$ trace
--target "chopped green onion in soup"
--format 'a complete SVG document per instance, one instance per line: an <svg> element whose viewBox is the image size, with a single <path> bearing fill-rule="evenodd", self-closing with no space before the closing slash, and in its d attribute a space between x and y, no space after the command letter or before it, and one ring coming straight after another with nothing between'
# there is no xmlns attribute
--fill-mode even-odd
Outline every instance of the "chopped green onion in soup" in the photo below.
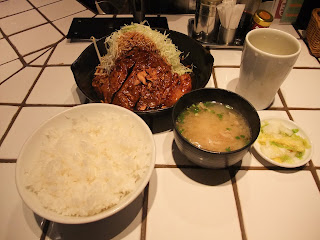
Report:
<svg viewBox="0 0 320 240"><path fill-rule="evenodd" d="M251 130L245 118L235 109L232 106L212 101L207 101L205 102L200 102L192 105L181 112L177 118L176 123L178 130L186 139L196 146L200 148L212 151L227 152L233 151L241 148L247 145L251 139Z"/></svg>

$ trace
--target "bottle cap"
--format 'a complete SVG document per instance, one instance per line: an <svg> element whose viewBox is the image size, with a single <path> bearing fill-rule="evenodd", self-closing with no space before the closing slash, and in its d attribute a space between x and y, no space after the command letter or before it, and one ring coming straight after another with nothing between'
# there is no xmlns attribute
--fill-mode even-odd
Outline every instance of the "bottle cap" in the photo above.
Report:
<svg viewBox="0 0 320 240"><path fill-rule="evenodd" d="M257 24L263 27L269 27L271 24L273 20L273 17L271 13L265 10L257 10L254 15L253 17L253 21Z"/></svg>

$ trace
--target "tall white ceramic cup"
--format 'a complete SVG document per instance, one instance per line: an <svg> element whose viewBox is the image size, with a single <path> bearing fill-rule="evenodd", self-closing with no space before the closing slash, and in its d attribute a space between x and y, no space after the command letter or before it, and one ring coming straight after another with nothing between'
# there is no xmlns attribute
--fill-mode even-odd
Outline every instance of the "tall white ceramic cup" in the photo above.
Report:
<svg viewBox="0 0 320 240"><path fill-rule="evenodd" d="M258 110L265 109L271 105L277 92L293 67L301 51L301 46L298 40L290 34L279 30L267 28L259 28L251 31L247 34L241 59L239 82L236 88L236 92L245 98Z"/></svg>

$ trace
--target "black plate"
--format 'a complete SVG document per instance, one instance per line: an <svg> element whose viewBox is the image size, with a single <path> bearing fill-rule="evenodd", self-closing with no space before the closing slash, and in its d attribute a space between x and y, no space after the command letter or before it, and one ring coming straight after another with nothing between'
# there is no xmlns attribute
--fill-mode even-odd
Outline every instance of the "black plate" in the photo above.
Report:
<svg viewBox="0 0 320 240"><path fill-rule="evenodd" d="M193 66L192 83L192 90L205 87L210 78L214 59L208 50L207 50L199 43L195 40L184 34L170 30L160 29L156 29L163 33L169 34L169 38L171 38L173 42L183 54L186 58L184 64ZM93 79L96 67L100 63L93 44L91 44L80 55L71 66L72 71L77 85L79 88L90 101L95 102L101 102L91 84ZM170 108L144 111L134 111L140 115L155 115L160 113L164 113L173 108L171 106ZM107 51L104 45L105 37L96 41L101 55L105 55Z"/></svg>

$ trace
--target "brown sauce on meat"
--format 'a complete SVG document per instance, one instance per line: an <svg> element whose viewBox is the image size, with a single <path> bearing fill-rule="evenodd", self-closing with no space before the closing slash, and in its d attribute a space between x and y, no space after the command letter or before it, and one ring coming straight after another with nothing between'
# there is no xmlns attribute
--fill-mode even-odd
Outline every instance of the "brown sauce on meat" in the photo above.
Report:
<svg viewBox="0 0 320 240"><path fill-rule="evenodd" d="M133 48L133 49L123 54L116 60L113 68L109 75L96 75L93 80L92 85L96 92L103 102L116 104L132 110L136 110L141 111L171 107L180 97L192 89L190 74L179 75L171 71L171 67L157 52L153 52L140 48Z"/></svg>

